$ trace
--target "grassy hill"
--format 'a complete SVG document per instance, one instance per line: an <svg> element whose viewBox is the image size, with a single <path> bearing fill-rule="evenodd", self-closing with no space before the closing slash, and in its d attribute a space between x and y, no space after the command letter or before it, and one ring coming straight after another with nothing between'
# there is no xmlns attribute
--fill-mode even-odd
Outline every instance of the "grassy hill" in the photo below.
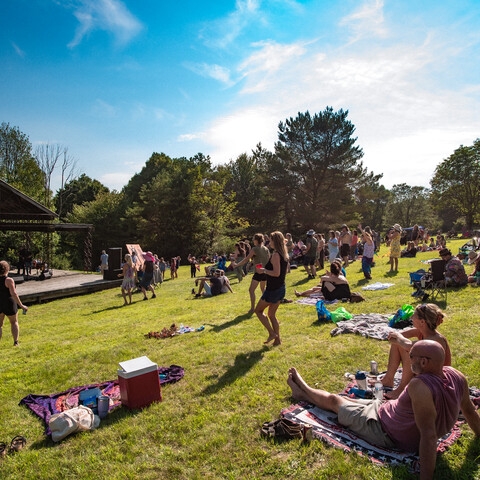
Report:
<svg viewBox="0 0 480 480"><path fill-rule="evenodd" d="M143 302L141 293L134 295L134 304L125 308L118 289L31 306L27 316L20 315L20 347L13 348L7 319L0 344L0 441L8 441L17 434L25 435L29 441L25 450L0 461L0 478L5 479L101 479L257 479L309 479L334 478L367 479L414 478L403 468L379 468L356 456L326 446L317 440L305 445L297 441L273 441L259 437L261 423L278 418L281 409L292 403L286 381L288 367L296 366L307 381L332 391L340 391L345 385L344 372L370 368L370 360L377 360L380 369L385 369L388 356L389 343L352 335L330 336L333 323L317 324L314 306L286 304L278 308L283 344L278 347L265 347L266 332L256 317L245 315L249 308L248 288L251 275L239 284L232 278L234 293L207 299L193 299L189 267L180 267L179 279L166 281L157 291L158 299ZM44 424L26 408L17 404L28 393L52 394L74 386L99 382L116 378L117 363L143 355L162 366L182 365L186 376L179 382L162 388L163 401L141 411L131 411L121 408L111 413L98 430L74 435L57 444L43 434ZM452 352L452 365L465 373L471 385L480 386L478 287L468 286L448 294L447 318L439 330L448 338ZM406 303L418 304L411 294L408 272L423 267L419 261L438 256L433 253L420 254L414 259L401 259L398 275L389 276L385 246L376 259L372 280L395 283L389 290L363 293L367 302L344 305L352 313L374 312L391 314ZM437 462L436 478L480 478L478 467L480 442L466 426L460 441ZM145 339L144 334L173 324L195 327L205 326L205 330L166 339ZM293 298L293 291L315 285L300 268L287 276L287 298ZM358 261L346 270L353 291L360 291L365 282ZM448 244L454 253L463 242L455 241Z"/></svg>

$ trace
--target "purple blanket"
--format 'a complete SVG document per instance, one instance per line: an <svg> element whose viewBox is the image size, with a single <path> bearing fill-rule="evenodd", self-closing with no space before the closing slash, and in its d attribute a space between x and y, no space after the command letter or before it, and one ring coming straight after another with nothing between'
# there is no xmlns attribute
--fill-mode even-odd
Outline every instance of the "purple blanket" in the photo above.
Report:
<svg viewBox="0 0 480 480"><path fill-rule="evenodd" d="M99 388L102 392L102 394L110 397L110 404L109 411L120 405L120 392L118 380L112 380L101 383L80 386L71 388L62 392L50 395L41 395L29 394L20 401L19 405L25 405L44 421L46 425L45 434L50 434L51 432L48 426L51 416L74 407L78 406L78 396L81 391L93 388ZM184 369L176 364L169 367L159 367L158 371L160 378L160 384L174 383L180 380L184 375Z"/></svg>

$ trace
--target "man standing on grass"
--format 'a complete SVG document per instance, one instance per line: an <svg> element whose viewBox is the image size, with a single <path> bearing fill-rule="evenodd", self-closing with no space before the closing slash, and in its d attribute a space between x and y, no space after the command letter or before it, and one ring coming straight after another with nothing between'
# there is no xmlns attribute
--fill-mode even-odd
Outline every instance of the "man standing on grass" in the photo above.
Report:
<svg viewBox="0 0 480 480"><path fill-rule="evenodd" d="M433 478L437 452L437 440L451 430L458 418L460 410L476 436L480 436L480 418L470 399L467 380L462 373L451 367L444 367L445 351L439 343L429 340L422 340L415 343L410 352L411 368L415 376L396 400L383 402L382 400L356 400L309 387L294 367L290 368L287 382L295 399L311 403L321 408L338 414L338 422L369 442L387 448L396 448L411 452L420 452L420 479L425 480Z"/></svg>

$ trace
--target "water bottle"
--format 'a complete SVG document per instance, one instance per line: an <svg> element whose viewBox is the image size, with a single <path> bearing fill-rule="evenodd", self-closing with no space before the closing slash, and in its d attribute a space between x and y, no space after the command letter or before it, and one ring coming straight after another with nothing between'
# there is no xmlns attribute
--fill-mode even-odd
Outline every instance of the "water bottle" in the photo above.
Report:
<svg viewBox="0 0 480 480"><path fill-rule="evenodd" d="M377 399L383 400L383 384L379 381L378 380L375 384L374 390L375 396L374 394L376 400Z"/></svg>
<svg viewBox="0 0 480 480"><path fill-rule="evenodd" d="M362 390L366 390L367 389L367 385L366 376L365 372L361 371L357 371L355 377L358 388Z"/></svg>

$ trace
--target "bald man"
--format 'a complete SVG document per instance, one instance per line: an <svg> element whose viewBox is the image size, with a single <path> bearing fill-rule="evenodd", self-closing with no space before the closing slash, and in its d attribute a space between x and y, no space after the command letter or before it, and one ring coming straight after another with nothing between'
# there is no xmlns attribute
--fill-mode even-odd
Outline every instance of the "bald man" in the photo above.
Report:
<svg viewBox="0 0 480 480"><path fill-rule="evenodd" d="M468 383L462 373L451 367L443 367L445 354L443 348L439 343L428 340L421 340L414 344L410 352L412 372L415 376L396 400L384 402L380 400L355 400L310 387L305 382L295 368L290 368L287 382L291 389L294 398L308 402L338 414L338 420L341 425L349 428L361 437L374 444L388 448L396 448L413 452L419 452L421 468L420 479L431 479L435 468L437 444L437 440L452 429L461 411L476 436L480 436L480 419L469 397Z"/></svg>

